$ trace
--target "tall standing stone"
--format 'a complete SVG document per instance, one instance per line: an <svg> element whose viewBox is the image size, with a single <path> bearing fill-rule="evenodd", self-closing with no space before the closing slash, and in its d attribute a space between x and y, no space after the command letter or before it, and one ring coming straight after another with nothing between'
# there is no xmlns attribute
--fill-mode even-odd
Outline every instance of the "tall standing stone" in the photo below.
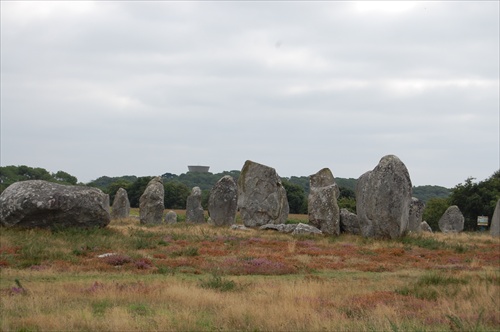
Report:
<svg viewBox="0 0 500 332"><path fill-rule="evenodd" d="M52 228L79 227L86 228L107 226L110 221L109 195L103 193L100 189L82 186L65 185L39 180L28 180L14 183L5 189L0 196L0 222L2 226L26 228Z"/></svg>
<svg viewBox="0 0 500 332"><path fill-rule="evenodd" d="M397 157L393 155L389 155L383 157L374 169L363 174L358 180L356 188L356 207L360 225L361 234L366 237L395 238L405 235L408 229L409 215L409 211L412 194L412 186L408 170L402 161Z"/></svg>
<svg viewBox="0 0 500 332"><path fill-rule="evenodd" d="M232 176L226 175L217 182L211 190L208 205L208 210L211 221L217 226L230 226L235 223L235 219L237 210L237 185Z"/></svg>
<svg viewBox="0 0 500 332"><path fill-rule="evenodd" d="M202 193L200 187L193 187L190 195L187 199L186 208L186 222L199 223L204 223L205 221L203 208L201 204L201 195Z"/></svg>
<svg viewBox="0 0 500 332"><path fill-rule="evenodd" d="M500 198L497 202L496 207L493 214L491 221L490 228L490 234L493 236L500 236Z"/></svg>
<svg viewBox="0 0 500 332"><path fill-rule="evenodd" d="M244 225L248 227L254 227L269 224L282 224L286 223L288 217L289 209L285 188L283 186L280 178L274 168L263 165L247 160L243 167L238 180L238 206Z"/></svg>
<svg viewBox="0 0 500 332"><path fill-rule="evenodd" d="M113 202L111 214L111 218L113 219L128 218L130 213L130 205L127 192L124 188L119 188L115 195Z"/></svg>
<svg viewBox="0 0 500 332"><path fill-rule="evenodd" d="M163 182L161 177L154 177L148 184L144 192L140 198L140 224L161 224L163 220L164 202L164 189Z"/></svg>
<svg viewBox="0 0 500 332"><path fill-rule="evenodd" d="M309 223L315 226L323 232L323 233L331 235L340 235L340 212L337 200L340 192L333 175L330 169L324 168L315 174L310 176L310 192L308 198L308 211Z"/></svg>
<svg viewBox="0 0 500 332"><path fill-rule="evenodd" d="M449 207L445 212L440 219L438 223L441 232L446 233L457 233L462 231L464 227L464 217L459 208L455 205Z"/></svg>
<svg viewBox="0 0 500 332"><path fill-rule="evenodd" d="M425 206L425 204L420 200L418 198L412 197L410 205L409 216L409 222L408 231L417 233L421 232L421 228L423 213Z"/></svg>

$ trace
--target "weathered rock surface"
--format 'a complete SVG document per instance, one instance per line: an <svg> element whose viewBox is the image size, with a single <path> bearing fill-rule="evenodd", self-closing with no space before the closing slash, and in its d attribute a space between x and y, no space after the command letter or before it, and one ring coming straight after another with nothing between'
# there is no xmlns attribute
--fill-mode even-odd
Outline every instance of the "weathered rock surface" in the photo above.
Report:
<svg viewBox="0 0 500 332"><path fill-rule="evenodd" d="M361 234L366 237L391 238L396 238L405 235L408 229L409 215L409 211L412 194L412 186L409 174L407 169L403 162L397 157L393 155L389 155L383 157L374 169L362 175L358 180L356 188L356 207L360 225Z"/></svg>
<svg viewBox="0 0 500 332"><path fill-rule="evenodd" d="M190 195L187 199L186 208L186 222L197 223L204 223L205 221L203 208L201 204L201 195L202 193L200 187L193 187Z"/></svg>
<svg viewBox="0 0 500 332"><path fill-rule="evenodd" d="M343 207L340 211L340 231L343 233L358 235L360 234L359 220L357 215L344 208Z"/></svg>
<svg viewBox="0 0 500 332"><path fill-rule="evenodd" d="M111 218L113 219L128 218L130 213L130 205L127 192L124 188L119 188L117 192L113 201L112 209L111 214Z"/></svg>
<svg viewBox="0 0 500 332"><path fill-rule="evenodd" d="M177 213L174 211L169 211L165 216L165 222L168 224L173 224L177 223Z"/></svg>
<svg viewBox="0 0 500 332"><path fill-rule="evenodd" d="M208 212L212 223L217 226L229 226L235 223L237 208L237 184L231 176L228 175L221 178L213 187L210 192L208 207Z"/></svg>
<svg viewBox="0 0 500 332"><path fill-rule="evenodd" d="M233 226L232 224L230 228L233 230L235 230L248 231L252 229L246 227L243 225L238 225L234 224Z"/></svg>
<svg viewBox="0 0 500 332"><path fill-rule="evenodd" d="M441 232L446 233L457 233L462 231L464 227L464 217L457 205L453 205L448 208L440 219L438 223Z"/></svg>
<svg viewBox="0 0 500 332"><path fill-rule="evenodd" d="M308 198L308 209L309 223L315 226L323 232L323 233L331 235L340 235L340 212L337 200L340 192L332 173L329 168L324 168L315 174L310 176L310 190Z"/></svg>
<svg viewBox="0 0 500 332"><path fill-rule="evenodd" d="M423 213L425 206L425 204L417 198L413 197L412 197L410 205L409 216L409 220L408 231L413 232L417 232L417 233L421 231L421 226Z"/></svg>
<svg viewBox="0 0 500 332"><path fill-rule="evenodd" d="M164 189L163 182L161 177L154 177L148 184L144 192L140 198L140 224L160 224L163 222L164 200Z"/></svg>
<svg viewBox="0 0 500 332"><path fill-rule="evenodd" d="M259 227L260 230L272 230L284 233L291 233L292 235L305 234L323 234L323 232L317 228L313 226L301 223L297 224L267 224Z"/></svg>
<svg viewBox="0 0 500 332"><path fill-rule="evenodd" d="M490 234L493 236L500 236L500 198L497 202L496 207L493 214L490 226Z"/></svg>
<svg viewBox="0 0 500 332"><path fill-rule="evenodd" d="M323 234L322 231L313 226L301 223L299 223L295 228L291 234L293 235L308 234L319 234L317 235Z"/></svg>
<svg viewBox="0 0 500 332"><path fill-rule="evenodd" d="M426 221L422 221L421 225L420 226L421 231L424 232L428 232L432 233L433 232L431 227L430 226Z"/></svg>
<svg viewBox="0 0 500 332"><path fill-rule="evenodd" d="M98 189L82 186L63 185L40 180L31 180L14 183L4 190L0 196L0 220L2 225L8 227L37 228L82 227L86 228L95 227L104 227L110 223L110 215L109 196Z"/></svg>
<svg viewBox="0 0 500 332"><path fill-rule="evenodd" d="M250 227L260 226L271 223L274 224L284 224L287 219L289 211L289 207L285 190L277 173L274 168L259 164L248 160L245 162L238 180L238 206L242 220L245 226Z"/></svg>

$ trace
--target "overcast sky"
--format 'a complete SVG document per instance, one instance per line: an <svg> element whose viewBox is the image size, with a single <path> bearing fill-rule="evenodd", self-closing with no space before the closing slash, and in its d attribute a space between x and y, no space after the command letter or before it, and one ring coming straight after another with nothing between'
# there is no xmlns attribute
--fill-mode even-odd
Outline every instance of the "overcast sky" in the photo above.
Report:
<svg viewBox="0 0 500 332"><path fill-rule="evenodd" d="M384 155L395 154L406 164L414 185L437 185L452 187L471 176L483 181L500 168L499 2L230 2L117 2L67 1L63 2L1 1L1 165L25 165L45 168L52 173L63 169L84 183L102 176L179 174L187 172L187 165L209 165L212 173L241 169L246 159L274 167L280 176L308 176L328 166L336 177L355 178L374 168Z"/></svg>

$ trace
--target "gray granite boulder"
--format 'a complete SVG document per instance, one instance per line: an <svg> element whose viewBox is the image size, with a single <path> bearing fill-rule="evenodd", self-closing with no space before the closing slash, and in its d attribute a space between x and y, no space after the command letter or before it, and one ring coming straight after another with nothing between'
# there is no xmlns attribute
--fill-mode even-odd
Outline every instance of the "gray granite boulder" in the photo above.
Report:
<svg viewBox="0 0 500 332"><path fill-rule="evenodd" d="M113 219L128 218L130 213L130 203L128 197L127 191L123 188L119 188L115 195L112 206L111 214L111 218Z"/></svg>
<svg viewBox="0 0 500 332"><path fill-rule="evenodd" d="M420 227L421 232L428 232L432 233L433 232L431 227L430 226L426 221L422 221Z"/></svg>
<svg viewBox="0 0 500 332"><path fill-rule="evenodd" d="M283 233L291 233L292 235L307 234L323 234L323 232L317 228L313 226L301 223L297 224L267 224L259 227L260 230L272 230L277 231Z"/></svg>
<svg viewBox="0 0 500 332"><path fill-rule="evenodd" d="M417 198L413 197L412 197L410 205L408 231L417 233L421 231L421 226L423 213L425 206L425 204Z"/></svg>
<svg viewBox="0 0 500 332"><path fill-rule="evenodd" d="M448 208L440 219L438 223L441 232L446 233L457 233L462 231L464 227L464 217L459 208L455 205L448 207Z"/></svg>
<svg viewBox="0 0 500 332"><path fill-rule="evenodd" d="M177 214L176 212L171 210L167 214L166 212L165 219L165 223L169 224L173 224L177 223Z"/></svg>
<svg viewBox="0 0 500 332"><path fill-rule="evenodd" d="M148 184L144 192L140 198L140 224L160 224L163 222L164 202L164 189L163 182L161 177L154 177Z"/></svg>
<svg viewBox="0 0 500 332"><path fill-rule="evenodd" d="M190 195L188 196L186 206L186 222L195 223L204 223L205 221L204 212L203 208L201 204L201 198L202 193L200 187L193 187Z"/></svg>
<svg viewBox="0 0 500 332"><path fill-rule="evenodd" d="M359 220L357 215L344 208L343 207L340 211L340 231L343 233L358 235L360 234Z"/></svg>
<svg viewBox="0 0 500 332"><path fill-rule="evenodd" d="M0 221L3 226L26 228L55 228L78 227L86 228L107 226L111 220L110 215L109 196L98 189L84 186L65 185L39 180L30 180L14 183L4 190L0 196Z"/></svg>
<svg viewBox="0 0 500 332"><path fill-rule="evenodd" d="M279 177L274 168L273 168L247 160L243 167L238 180L238 206L242 220L245 226L250 227L260 226L271 223L274 224L284 224L287 220L289 209L285 188L283 186Z"/></svg>
<svg viewBox="0 0 500 332"><path fill-rule="evenodd" d="M497 202L496 207L493 214L491 221L490 228L490 234L497 237L500 236L500 198Z"/></svg>
<svg viewBox="0 0 500 332"><path fill-rule="evenodd" d="M388 238L397 238L405 235L408 229L410 203L412 195L412 186L408 170L402 161L397 157L393 155L389 155L383 157L374 169L362 175L358 180L356 188L356 209L359 220L361 233L365 237Z"/></svg>
<svg viewBox="0 0 500 332"><path fill-rule="evenodd" d="M213 187L210 192L208 207L209 216L212 223L217 226L229 226L235 223L237 208L237 184L231 176L227 175L219 180Z"/></svg>
<svg viewBox="0 0 500 332"><path fill-rule="evenodd" d="M308 198L308 209L309 223L322 231L323 233L331 235L340 235L340 210L337 202L340 192L332 173L329 168L324 168L315 174L310 176L310 190Z"/></svg>

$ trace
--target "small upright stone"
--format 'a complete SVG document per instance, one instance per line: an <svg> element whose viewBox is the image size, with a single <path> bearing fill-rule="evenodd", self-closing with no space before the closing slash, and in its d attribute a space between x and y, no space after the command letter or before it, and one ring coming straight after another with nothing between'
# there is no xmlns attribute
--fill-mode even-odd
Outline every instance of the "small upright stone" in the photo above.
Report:
<svg viewBox="0 0 500 332"><path fill-rule="evenodd" d="M243 223L248 227L255 227L267 224L282 224L286 223L289 211L289 207L285 189L275 169L270 167L247 160L242 169L238 182L238 205Z"/></svg>
<svg viewBox="0 0 500 332"><path fill-rule="evenodd" d="M425 206L425 204L417 198L413 197L412 197L410 205L409 216L409 224L408 229L410 232L414 232L417 233L421 231L421 226L423 213Z"/></svg>
<svg viewBox="0 0 500 332"><path fill-rule="evenodd" d="M140 198L140 224L161 224L163 220L164 202L164 189L163 182L161 177L154 177L148 184L143 194Z"/></svg>
<svg viewBox="0 0 500 332"><path fill-rule="evenodd" d="M441 232L446 233L457 233L462 231L464 227L464 217L457 205L453 205L448 208L440 219L438 223Z"/></svg>
<svg viewBox="0 0 500 332"><path fill-rule="evenodd" d="M202 193L200 187L194 187L190 195L187 199L186 210L186 222L197 223L204 223L205 221L204 215L204 211L201 204L201 195Z"/></svg>
<svg viewBox="0 0 500 332"><path fill-rule="evenodd" d="M309 223L315 226L325 234L334 235L340 235L340 212L337 200L340 192L333 175L330 169L324 168L315 174L310 176L310 192L308 198L308 209Z"/></svg>
<svg viewBox="0 0 500 332"><path fill-rule="evenodd" d="M490 233L491 235L496 237L500 236L500 198L497 202L496 207L493 214L490 227Z"/></svg>
<svg viewBox="0 0 500 332"><path fill-rule="evenodd" d="M119 188L115 195L113 202L111 216L112 219L115 219L128 218L130 213L130 205L128 197L127 192L124 188Z"/></svg>
<svg viewBox="0 0 500 332"><path fill-rule="evenodd" d="M208 205L208 212L211 220L215 226L229 226L235 223L237 208L237 187L236 183L232 177L228 175L226 175L217 182L211 190Z"/></svg>
<svg viewBox="0 0 500 332"><path fill-rule="evenodd" d="M428 232L432 233L433 232L431 227L430 226L426 221L422 221L421 225L420 226L421 231L424 232Z"/></svg>
<svg viewBox="0 0 500 332"><path fill-rule="evenodd" d="M357 215L344 208L343 207L340 211L340 231L343 233L358 235L360 234L359 220Z"/></svg>
<svg viewBox="0 0 500 332"><path fill-rule="evenodd" d="M173 224L177 223L177 214L176 212L171 210L165 216L165 222L168 224Z"/></svg>

